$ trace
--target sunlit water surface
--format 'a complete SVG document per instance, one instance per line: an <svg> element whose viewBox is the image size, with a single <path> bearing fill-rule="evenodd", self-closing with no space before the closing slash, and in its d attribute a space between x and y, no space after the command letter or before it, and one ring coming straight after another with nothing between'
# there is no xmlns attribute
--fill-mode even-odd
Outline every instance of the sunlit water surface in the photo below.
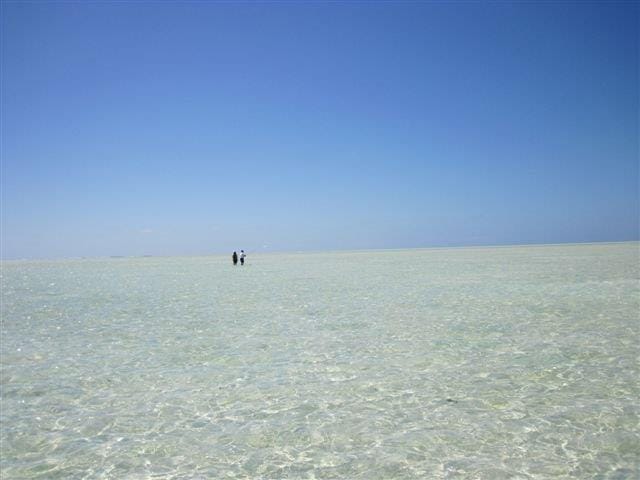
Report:
<svg viewBox="0 0 640 480"><path fill-rule="evenodd" d="M246 266L232 267L229 257L112 259L4 262L2 269L1 380L1 479L42 478L136 479L155 478L341 478L350 479L485 478L637 478L640 449L638 424L639 284L639 244L613 244L292 254L250 254Z"/></svg>

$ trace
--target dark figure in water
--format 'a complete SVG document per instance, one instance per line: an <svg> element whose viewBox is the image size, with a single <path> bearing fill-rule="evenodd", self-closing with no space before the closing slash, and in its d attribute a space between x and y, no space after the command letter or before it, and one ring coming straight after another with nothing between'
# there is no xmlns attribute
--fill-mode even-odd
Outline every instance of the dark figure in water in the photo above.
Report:
<svg viewBox="0 0 640 480"><path fill-rule="evenodd" d="M238 261L238 256L236 252L234 250L232 257L233 265L237 265Z"/></svg>

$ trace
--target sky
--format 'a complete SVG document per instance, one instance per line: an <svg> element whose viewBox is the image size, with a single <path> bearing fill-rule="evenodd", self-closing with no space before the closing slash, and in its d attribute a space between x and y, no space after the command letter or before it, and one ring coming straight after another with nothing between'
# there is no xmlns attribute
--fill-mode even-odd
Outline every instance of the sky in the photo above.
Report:
<svg viewBox="0 0 640 480"><path fill-rule="evenodd" d="M4 259L126 255L200 255L244 249L253 252L619 241L639 240L639 5L634 2L152 2L16 2L3 0L1 7L1 254Z"/></svg>

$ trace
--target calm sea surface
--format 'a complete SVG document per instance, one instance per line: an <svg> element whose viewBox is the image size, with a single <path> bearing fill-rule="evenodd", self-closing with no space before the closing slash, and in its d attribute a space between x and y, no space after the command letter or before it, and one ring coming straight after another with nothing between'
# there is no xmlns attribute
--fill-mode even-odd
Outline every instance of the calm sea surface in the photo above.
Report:
<svg viewBox="0 0 640 480"><path fill-rule="evenodd" d="M0 476L3 480L29 478L145 479L150 478L279 478L402 479L432 478L517 479L576 478L637 479L639 463L640 244L611 244L296 254L248 255L248 265L232 267L230 257L144 258L6 262L2 263Z"/></svg>

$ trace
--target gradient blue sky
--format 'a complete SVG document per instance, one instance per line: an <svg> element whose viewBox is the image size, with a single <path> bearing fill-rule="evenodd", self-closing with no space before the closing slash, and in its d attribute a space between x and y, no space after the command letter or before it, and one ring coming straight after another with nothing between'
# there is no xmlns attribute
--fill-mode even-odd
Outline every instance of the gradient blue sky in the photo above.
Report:
<svg viewBox="0 0 640 480"><path fill-rule="evenodd" d="M305 250L638 240L639 236L638 110L639 8L635 2L505 3L406 3L2 2L2 258L125 255L207 254L243 248L250 251Z"/></svg>

